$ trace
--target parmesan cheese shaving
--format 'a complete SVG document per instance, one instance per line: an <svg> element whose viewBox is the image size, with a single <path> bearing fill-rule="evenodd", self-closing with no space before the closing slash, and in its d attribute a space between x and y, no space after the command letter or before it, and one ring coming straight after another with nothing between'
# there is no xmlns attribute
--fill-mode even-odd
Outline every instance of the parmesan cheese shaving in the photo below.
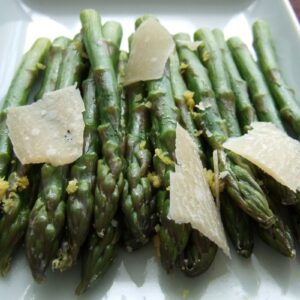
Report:
<svg viewBox="0 0 300 300"><path fill-rule="evenodd" d="M175 48L175 45L172 37L166 29L154 18L150 18L142 23L133 36L132 45L127 66L125 72L124 86L137 82L158 79L162 77L168 58Z"/></svg>
<svg viewBox="0 0 300 300"><path fill-rule="evenodd" d="M220 247L226 255L230 256L230 251L227 243L223 226L221 219L220 213L216 205L208 184L205 171L199 157L197 147L187 132L177 123L176 136L176 157L177 163L175 166L175 173L171 173L170 178L170 205L168 217L178 223L190 223L193 228L196 229Z"/></svg>
<svg viewBox="0 0 300 300"><path fill-rule="evenodd" d="M22 164L39 163L49 163L55 166L63 165L71 163L82 155L84 125L82 113L84 110L84 105L79 90L72 86L54 92L46 93L41 101L29 105L10 108L7 115L7 124L10 138L14 148L14 152Z"/></svg>
<svg viewBox="0 0 300 300"><path fill-rule="evenodd" d="M224 144L224 148L228 149L240 155L260 168L280 183L295 192L300 190L300 143L286 134L271 123L261 122L255 122L251 124L252 130L248 131L248 133L240 137L232 138L228 139Z"/></svg>

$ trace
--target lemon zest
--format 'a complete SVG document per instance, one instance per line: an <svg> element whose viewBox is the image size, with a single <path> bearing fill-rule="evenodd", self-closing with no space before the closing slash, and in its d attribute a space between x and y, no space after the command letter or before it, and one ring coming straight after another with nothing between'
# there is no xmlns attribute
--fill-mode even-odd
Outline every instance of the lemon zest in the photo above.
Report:
<svg viewBox="0 0 300 300"><path fill-rule="evenodd" d="M68 183L68 185L66 189L66 190L69 195L75 193L77 191L78 187L78 180L76 179L72 179L74 180L70 180Z"/></svg>

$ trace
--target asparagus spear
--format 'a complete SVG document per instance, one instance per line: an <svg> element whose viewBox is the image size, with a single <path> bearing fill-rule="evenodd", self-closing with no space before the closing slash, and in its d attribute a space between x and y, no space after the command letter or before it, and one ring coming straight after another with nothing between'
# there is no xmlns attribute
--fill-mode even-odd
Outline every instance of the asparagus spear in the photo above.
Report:
<svg viewBox="0 0 300 300"><path fill-rule="evenodd" d="M58 258L52 261L52 268L64 271L75 263L80 249L87 237L89 232L92 218L94 203L94 191L98 154L97 119L98 121L97 106L95 99L95 86L92 71L83 83L83 98L85 106L85 111L83 115L85 126L83 155L72 165L70 173L71 182L76 182L76 191L69 192L66 209L67 211L67 227L66 240L62 242L62 246L58 253Z"/></svg>
<svg viewBox="0 0 300 300"><path fill-rule="evenodd" d="M208 239L202 235L196 230L192 229L188 243L184 250L180 255L179 264L180 269L188 276L196 276L202 273L208 269L215 257L217 250L217 246ZM175 101L180 113L180 121L184 128L188 131L194 142L198 147L199 155L202 161L203 165L207 165L206 159L200 139L198 137L198 132L191 115L187 108L186 97L189 93L180 72L180 68L179 59L176 51L174 51L169 58L170 68L170 76L173 94Z"/></svg>
<svg viewBox="0 0 300 300"><path fill-rule="evenodd" d="M296 258L296 252L292 230L288 223L283 220L281 214L280 216L279 207L269 200L270 205L275 213L275 223L269 228L264 228L258 224L258 232L260 237L270 246L285 256L292 258Z"/></svg>
<svg viewBox="0 0 300 300"><path fill-rule="evenodd" d="M240 126L243 132L247 132L251 123L257 120L256 114L255 110L252 105L249 97L247 84L241 77L229 50L224 38L223 32L218 29L214 29L213 33L218 46L222 53L223 62L226 69L226 72L229 78L232 89L235 95L236 101L236 105L237 115L239 120Z"/></svg>
<svg viewBox="0 0 300 300"><path fill-rule="evenodd" d="M216 245L207 238L199 233L197 230L192 230L188 243L185 249L182 253L180 259L180 265L181 269L187 276L194 277L205 272L211 265L216 255L218 248Z"/></svg>
<svg viewBox="0 0 300 300"><path fill-rule="evenodd" d="M122 140L121 145L122 153L124 153L125 155L126 149L126 138L127 118L127 112L128 108L127 107L126 94L125 89L123 85L125 76L125 69L127 64L128 58L128 53L124 51L120 51L119 57L118 68L118 76L117 74L118 88L120 97L121 105L120 103L121 108L121 112L120 123Z"/></svg>
<svg viewBox="0 0 300 300"><path fill-rule="evenodd" d="M144 87L142 83L138 83L130 86L127 90L128 115L127 136L127 147L126 156L128 164L127 173L123 195L122 209L126 226L131 240L127 246L128 249L132 249L136 245L135 247L145 245L148 241L151 230L150 225L151 214L150 205L152 194L150 181L148 177L152 156L149 143L150 127L149 110L146 106L146 100L144 96Z"/></svg>
<svg viewBox="0 0 300 300"><path fill-rule="evenodd" d="M83 259L82 279L76 289L76 294L79 295L85 292L95 280L104 274L107 270L113 261L116 255L117 249L117 245L119 240L120 234L120 230L119 226L117 222L112 222L107 228L102 238L99 238L97 234L94 232L91 233L84 250Z"/></svg>
<svg viewBox="0 0 300 300"><path fill-rule="evenodd" d="M99 237L103 236L106 230L117 211L119 200L121 196L124 184L123 167L124 169L124 159L122 155L121 143L122 139L120 132L120 97L118 91L116 76L110 56L107 44L103 42L103 35L101 25L100 18L97 12L93 10L82 10L80 15L82 26L84 42L91 64L95 80L97 101L101 102L100 121L100 125L98 129L102 146L102 152L103 158L98 161L98 171L96 183L95 200L95 227Z"/></svg>
<svg viewBox="0 0 300 300"><path fill-rule="evenodd" d="M228 45L237 66L242 76L248 84L252 100L254 104L259 120L268 122L272 122L280 129L284 130L283 126L279 117L274 103L264 79L257 65L253 59L247 47L239 38L233 37L228 40Z"/></svg>
<svg viewBox="0 0 300 300"><path fill-rule="evenodd" d="M54 91L57 84L57 80L60 66L63 60L63 55L64 51L69 44L71 40L65 37L57 37L53 42L48 54L47 59L47 63L43 78L42 83L38 92L35 97L37 99L41 99L45 93L49 92Z"/></svg>
<svg viewBox="0 0 300 300"><path fill-rule="evenodd" d="M300 107L297 102L294 91L288 86L283 77L277 60L275 49L269 26L266 21L256 21L253 26L254 45L258 58L259 64L262 70L265 79L271 91L279 110L280 115L294 130L300 140Z"/></svg>
<svg viewBox="0 0 300 300"><path fill-rule="evenodd" d="M119 50L123 34L123 31L121 26L120 23L113 21L109 21L104 24L102 29L103 31L103 35L108 44L109 51L114 68L116 71L118 68L119 54Z"/></svg>
<svg viewBox="0 0 300 300"><path fill-rule="evenodd" d="M26 247L27 257L33 276L38 283L45 279L45 271L49 263L56 253L59 246L61 236L63 232L65 217L65 204L64 199L66 183L66 178L68 171L68 166L54 167L48 164L44 164L41 169L41 183L39 195L30 214L29 224L26 235ZM82 51L81 36L77 35L65 50L57 81L56 89L58 89L75 84L80 82L85 66L82 56Z"/></svg>
<svg viewBox="0 0 300 300"><path fill-rule="evenodd" d="M6 124L6 115L8 107L19 106L26 104L31 90L38 76L42 64L51 44L49 40L45 38L38 38L29 51L24 55L11 83L3 102L2 109L0 113L0 178L6 177L9 164L11 159L12 147L8 136L8 132Z"/></svg>
<svg viewBox="0 0 300 300"><path fill-rule="evenodd" d="M8 177L9 188L5 194L5 198L4 202L11 205L7 211L2 216L0 220L0 230L2 233L0 240L0 274L5 275L9 269L11 258L14 252L25 233L27 227L32 200L36 197L37 189L39 178L35 178L35 174L39 173L39 167L32 167L28 165L24 166L15 157L12 164L12 168ZM40 92L41 97L46 92L50 91L55 85L59 66L62 59L62 55L63 48L68 44L68 39L62 37L54 40L47 57L47 69Z"/></svg>
<svg viewBox="0 0 300 300"><path fill-rule="evenodd" d="M176 34L175 38L180 59L187 67L184 74L188 87L195 92L194 98L196 103L200 105L200 122L209 143L213 149L222 149L222 143L227 139L226 129L219 113L213 91L205 69L194 52L189 49L183 41L187 42L191 40L187 34ZM225 172L226 176L224 179L226 186L226 190L231 197L242 210L253 218L267 227L271 225L274 221L274 215L270 209L266 198L262 190L249 171L249 168L244 163L240 163L241 159L233 153L227 151L226 153L219 151L219 168L221 172Z"/></svg>
<svg viewBox="0 0 300 300"><path fill-rule="evenodd" d="M278 212L275 212L275 221L270 228L265 228L260 224L258 224L258 230L259 234L264 241L272 247L287 256L291 257L295 257L295 251L293 238L289 226L282 219ZM273 191L270 195L268 199L269 205L273 210L278 211L270 197L272 195L272 199L276 199L278 193L274 194L274 183L276 183L270 179L263 175L263 180L269 191ZM230 73L231 72L230 67L234 65L234 63L230 64L226 64L226 60L232 60L228 51L227 56L223 55L225 68L227 68L227 72ZM220 32L217 32L218 37L218 44L221 49L225 49L227 48L225 44L224 39ZM251 123L251 119L244 119L244 123L245 128L249 127ZM284 189L280 188L277 184L276 191L281 193ZM234 227L234 224L229 224L228 223L226 227L226 221L228 218L224 219L226 228L228 226ZM246 96L245 96L243 101L247 101L247 106L251 105ZM271 180L272 187L268 182ZM244 118L240 115L240 119Z"/></svg>
<svg viewBox="0 0 300 300"><path fill-rule="evenodd" d="M177 224L172 220L168 219L167 216L169 209L169 194L168 190L170 177L170 173L174 171L175 153L175 142L177 115L177 111L172 94L169 78L165 75L160 79L147 82L148 94L148 99L152 104L151 116L152 120L152 129L153 143L156 147L153 159L154 169L159 179L159 189L157 193L157 207L160 223L161 224L158 232L160 240L160 252L162 265L168 272L173 269L177 260L187 244L190 231L190 226L186 224Z"/></svg>

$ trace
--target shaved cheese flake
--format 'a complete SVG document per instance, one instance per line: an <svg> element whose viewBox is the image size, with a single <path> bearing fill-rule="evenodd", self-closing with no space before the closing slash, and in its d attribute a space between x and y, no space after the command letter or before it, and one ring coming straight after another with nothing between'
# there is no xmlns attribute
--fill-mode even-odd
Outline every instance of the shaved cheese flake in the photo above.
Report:
<svg viewBox="0 0 300 300"><path fill-rule="evenodd" d="M295 192L300 190L300 143L286 134L271 123L263 122L255 122L251 124L252 131L251 129L248 133L240 137L228 139L223 145L223 147L232 151L248 160L260 168L280 183Z"/></svg>
<svg viewBox="0 0 300 300"><path fill-rule="evenodd" d="M19 107L9 108L7 116L7 124L10 138L14 148L14 152L22 164L39 163L49 163L55 166L63 165L71 163L82 155L84 125L82 113L84 110L84 105L79 90L72 86L66 88L45 94L43 99L33 104Z"/></svg>
<svg viewBox="0 0 300 300"><path fill-rule="evenodd" d="M127 66L125 72L124 86L126 86L135 82L152 80L161 78L163 74L168 58L175 48L175 45L172 37L166 29L154 18L150 18L141 24L140 26L133 36L132 45Z"/></svg>
<svg viewBox="0 0 300 300"><path fill-rule="evenodd" d="M230 251L227 242L219 210L216 205L207 181L205 172L198 153L197 147L189 135L190 134L177 123L176 136L176 155L177 163L175 166L175 173L171 173L170 178L170 205L168 217L178 223L190 223L192 227L208 238L221 248L230 258Z"/></svg>

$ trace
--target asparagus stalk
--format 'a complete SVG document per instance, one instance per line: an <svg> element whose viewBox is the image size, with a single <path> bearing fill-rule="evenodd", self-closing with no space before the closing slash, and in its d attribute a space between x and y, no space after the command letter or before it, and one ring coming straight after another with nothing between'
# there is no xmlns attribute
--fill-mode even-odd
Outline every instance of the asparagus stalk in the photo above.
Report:
<svg viewBox="0 0 300 300"><path fill-rule="evenodd" d="M190 41L189 35L183 34L176 34L175 38L180 59L187 67L184 74L188 86L194 93L195 102L200 105L200 122L209 143L213 149L222 149L222 143L227 139L226 127L220 116L212 88L206 70L203 66L194 52L189 49L183 41ZM221 172L225 172L226 176L224 179L227 192L239 207L252 218L268 227L274 222L274 215L270 209L265 195L253 176L249 169L244 163L238 156L233 153L227 152L226 153L219 151L219 168Z"/></svg>
<svg viewBox="0 0 300 300"><path fill-rule="evenodd" d="M11 143L9 139L6 123L6 118L7 108L26 104L31 90L39 74L42 64L51 44L49 40L45 38L38 38L29 51L24 55L20 64L14 76L3 102L2 109L0 113L0 178L6 177L9 164L11 159L12 149Z"/></svg>
<svg viewBox="0 0 300 300"><path fill-rule="evenodd" d="M117 72L118 67L119 55L119 50L123 34L123 31L121 26L120 23L113 21L109 21L104 24L102 29L103 33L103 35L108 44L109 51L114 68Z"/></svg>
<svg viewBox="0 0 300 300"><path fill-rule="evenodd" d="M22 166L15 156L12 164L12 168L8 177L8 183L9 187L3 198L5 196L4 203L12 204L8 211L3 214L0 220L0 230L2 233L0 240L0 274L5 275L9 269L12 256L19 244L26 231L32 201L36 196L39 178L35 178L35 174L39 173L39 168L37 167L31 168L31 166ZM68 38L61 37L54 40L47 57L47 67L42 86L40 90L40 96L54 88L57 79L58 69L62 59L62 52L68 42Z"/></svg>
<svg viewBox="0 0 300 300"><path fill-rule="evenodd" d="M217 246L208 239L202 235L196 230L192 229L188 243L184 250L180 255L179 264L180 269L188 276L196 276L206 271L213 261L217 252ZM172 90L176 105L178 107L180 114L180 121L183 127L188 131L194 142L198 147L199 155L203 165L207 165L206 159L200 139L198 137L198 132L193 120L191 114L188 110L185 98L189 93L180 72L180 68L179 59L176 51L174 51L169 58L170 70L170 75Z"/></svg>
<svg viewBox="0 0 300 300"><path fill-rule="evenodd" d="M275 223L269 228L264 228L258 224L258 232L260 237L270 246L285 256L292 258L296 258L296 252L292 230L289 224L284 221L279 211L279 207L269 200L270 205L275 213Z"/></svg>
<svg viewBox="0 0 300 300"><path fill-rule="evenodd" d="M151 164L152 154L150 150L149 138L150 132L150 118L149 109L146 105L146 99L144 96L144 87L143 83L136 83L127 88L128 117L127 136L127 146L126 157L128 165L122 203L122 209L127 230L130 238L126 245L129 250L143 245L147 243L152 229L150 226L151 215L150 206L152 194L152 190L150 181L148 177L150 171L149 170Z"/></svg>
<svg viewBox="0 0 300 300"><path fill-rule="evenodd" d="M169 78L165 75L160 79L147 82L148 94L148 99L152 104L151 114L152 122L152 129L153 143L156 147L153 159L154 169L159 179L159 189L157 193L157 207L160 224L161 224L158 232L160 240L160 249L161 261L164 268L169 272L173 269L177 260L187 244L190 231L190 226L186 224L177 224L173 221L167 218L169 207L169 195L168 188L170 184L170 173L174 171L175 153L176 121L177 123L177 111L172 94Z"/></svg>
<svg viewBox="0 0 300 300"><path fill-rule="evenodd" d="M85 111L83 115L85 126L83 155L72 165L70 173L71 182L76 182L77 191L69 193L66 207L67 215L67 228L66 239L62 244L61 248L58 253L58 257L52 263L52 268L64 271L72 266L76 260L80 249L87 237L89 232L93 213L94 201L94 191L96 172L98 157L98 147L97 122L98 118L95 91L95 86L92 71L83 83L83 99L85 106Z"/></svg>
<svg viewBox="0 0 300 300"><path fill-rule="evenodd" d="M126 94L125 89L123 85L125 76L125 69L127 64L128 58L128 53L124 51L120 51L119 57L118 68L118 76L117 74L118 88L121 102L120 107L121 105L121 117L120 122L122 141L121 145L122 153L124 153L125 155L126 149L126 138L127 118L127 112L128 108L127 107Z"/></svg>
<svg viewBox="0 0 300 300"><path fill-rule="evenodd" d="M246 81L248 85L252 100L256 110L259 120L267 122L272 122L280 129L284 130L283 126L279 117L274 103L265 81L257 65L253 59L247 47L239 38L233 37L228 40L228 45L237 66L242 76Z"/></svg>
<svg viewBox="0 0 300 300"><path fill-rule="evenodd" d="M69 44L71 40L65 37L57 37L53 42L48 54L47 59L46 69L43 76L42 83L38 92L35 97L35 99L41 99L45 93L50 92L55 90L57 84L57 80L59 73L60 65L62 64L64 51Z"/></svg>
<svg viewBox="0 0 300 300"><path fill-rule="evenodd" d="M276 52L268 23L264 21L256 21L253 26L254 45L258 58L259 64L264 75L264 77L269 87L279 110L280 115L293 129L300 140L300 107L297 102L294 92L286 83L281 72L277 59Z"/></svg>
<svg viewBox="0 0 300 300"><path fill-rule="evenodd" d="M93 10L83 10L80 15L82 26L84 42L91 64L95 80L97 102L101 103L100 118L100 125L98 129L102 146L102 152L103 158L98 161L98 171L96 183L95 200L95 227L99 237L103 236L106 230L117 211L119 200L123 191L124 181L123 169L124 167L124 159L122 153L121 144L122 138L120 134L120 97L118 91L117 81L112 62L107 45L104 41L101 25L100 18L97 12Z"/></svg>
<svg viewBox="0 0 300 300"><path fill-rule="evenodd" d="M95 280L101 276L106 272L113 261L116 255L117 249L117 245L119 240L120 234L120 230L119 226L117 222L112 222L107 228L102 238L99 238L95 232L92 232L89 237L84 250L83 259L82 278L79 284L76 289L76 294L79 295L85 292Z"/></svg>
<svg viewBox="0 0 300 300"><path fill-rule="evenodd" d="M41 183L39 195L30 214L29 224L26 235L26 247L27 257L33 276L37 282L42 282L45 278L45 271L49 263L56 253L58 249L61 237L63 232L65 219L65 204L64 199L66 183L66 178L68 171L68 166L54 167L48 164L44 164L41 169ZM85 66L82 56L82 51L81 36L78 34L65 50L57 81L56 89L66 87L80 82Z"/></svg>
<svg viewBox="0 0 300 300"><path fill-rule="evenodd" d="M255 110L252 105L249 97L247 84L242 78L238 70L232 57L229 49L225 41L224 36L222 31L218 29L214 29L213 33L218 46L222 53L223 63L225 67L227 75L229 78L232 89L235 95L236 101L236 108L237 114L242 132L247 132L251 123L257 120L256 114Z"/></svg>

